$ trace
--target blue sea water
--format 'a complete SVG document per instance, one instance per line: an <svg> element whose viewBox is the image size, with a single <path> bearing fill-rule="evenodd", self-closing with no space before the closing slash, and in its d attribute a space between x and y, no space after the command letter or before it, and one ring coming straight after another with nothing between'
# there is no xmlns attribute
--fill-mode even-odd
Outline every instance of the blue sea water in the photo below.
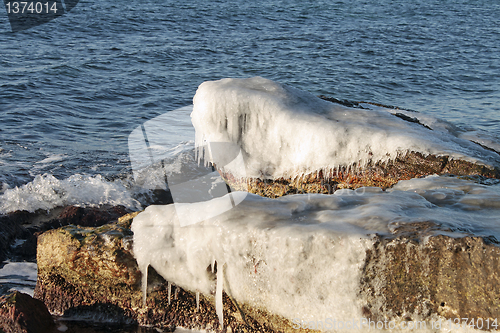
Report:
<svg viewBox="0 0 500 333"><path fill-rule="evenodd" d="M458 1L440 0L408 1L404 0L384 1L354 0L346 1L176 1L164 0L96 1L82 0L71 12L47 24L16 33L11 33L5 10L0 10L0 180L4 189L22 185L45 173L63 179L75 174L101 175L109 178L130 173L127 138L134 128L152 118L191 103L197 88L203 81L231 77L263 76L313 93L357 101L361 100L399 106L435 115L463 127L486 131L500 138L500 3L495 0Z"/></svg>
<svg viewBox="0 0 500 333"><path fill-rule="evenodd" d="M366 101L398 106L443 118L466 130L483 132L500 140L500 2L496 0L337 0L198 1L149 0L109 1L81 0L71 12L49 23L17 33L11 33L6 11L0 9L0 194L11 188L28 184L47 187L47 182L33 181L44 174L45 180L58 179L104 179L127 178L132 172L128 152L128 137L135 128L148 120L191 103L197 88L204 81L232 77L261 76L311 92L356 101Z"/></svg>

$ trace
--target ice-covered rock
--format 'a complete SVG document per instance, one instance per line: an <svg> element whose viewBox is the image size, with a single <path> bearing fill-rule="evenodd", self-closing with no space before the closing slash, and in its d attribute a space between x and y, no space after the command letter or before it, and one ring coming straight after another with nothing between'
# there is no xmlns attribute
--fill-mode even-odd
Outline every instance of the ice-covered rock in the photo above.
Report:
<svg viewBox="0 0 500 333"><path fill-rule="evenodd" d="M272 199L249 194L240 204L227 211L222 197L206 202L188 204L191 210L203 216L205 208L220 209L220 214L195 225L182 226L175 205L149 207L135 218L132 227L134 234L134 254L143 273L149 265L166 279L186 289L216 295L216 309L221 306L216 294L223 288L238 302L254 309L261 309L292 321L297 318L307 322L330 318L390 317L402 319L406 315L415 318L437 316L438 303L452 304L457 313L479 313L486 319L484 311L465 309L479 298L490 297L483 292L472 293L460 301L454 301L442 294L442 288L450 283L449 278L453 270L465 269L473 275L477 274L461 257L446 251L471 245L460 251L473 252L477 263L484 261L495 265L499 252L497 246L492 246L487 256L476 256L485 245L482 237L470 238L469 235L482 235L488 243L500 238L500 231L497 222L500 205L500 185L488 186L451 177L432 177L399 183L394 189L385 192L375 187L338 191L329 196L320 194L294 195ZM426 293L412 296L410 301L405 299L409 293L430 283L435 279L439 280L435 288L428 286ZM413 273L397 271L415 265ZM484 273L489 278L496 274L488 268ZM217 262L217 277L213 273L213 263ZM404 280L414 287L403 286ZM378 234L375 241L369 235ZM482 221L475 225L471 221ZM420 303L424 297L427 303Z"/></svg>
<svg viewBox="0 0 500 333"><path fill-rule="evenodd" d="M219 325L214 296L210 294L200 294L197 307L196 291L182 289L179 285L168 283L150 267L147 286L148 298L144 305L141 287L141 273L132 253L132 233L129 228L132 218L137 214L132 212L115 223L96 228L68 226L46 232L39 237L37 256L38 276L35 297L45 303L51 313L72 320L81 320L119 325L141 325L157 327L173 331L174 327L179 327L217 331ZM250 325L246 332L274 332L267 328L265 321L258 322L250 316L245 317L225 293L222 297L224 305L224 319L226 326L234 328Z"/></svg>
<svg viewBox="0 0 500 333"><path fill-rule="evenodd" d="M180 226L174 205L151 206L135 217L130 231L130 216L117 223L95 228L69 226L45 233L39 237L38 254L39 277L35 296L44 301L53 313L71 315L93 312L98 316L163 328L179 326L222 332L221 320L225 330L255 332L305 332L309 328L357 321L359 332L365 332L370 322L398 324L417 321L428 328L421 332L432 332L432 324L440 321L445 329L449 319L471 317L493 327L493 320L500 315L500 287L496 281L500 259L498 218L500 206L499 185L481 185L476 182L449 177L431 177L401 182L389 191L373 188L337 191L334 195L293 195L275 199L249 195L237 206L205 221L194 225ZM222 197L208 203L189 205L203 215L203 208L209 205L216 209ZM145 305L140 283L144 278L147 291Z"/></svg>
<svg viewBox="0 0 500 333"><path fill-rule="evenodd" d="M355 188L363 186L390 187L399 180L437 173L452 173L460 175L479 174L490 177L499 177L500 154L462 138L451 125L431 117L422 115L422 121L406 111L379 107L369 104L357 104L357 108L332 103L300 90L259 77L245 79L227 79L201 83L194 98L194 108L191 116L196 132L196 145L206 147L209 142L230 142L240 146L246 167L232 167L220 162L226 158L223 153L204 152L234 188L249 181L251 192L273 197L289 193L305 192L330 193L336 188ZM274 189L269 187L270 180L277 185Z"/></svg>

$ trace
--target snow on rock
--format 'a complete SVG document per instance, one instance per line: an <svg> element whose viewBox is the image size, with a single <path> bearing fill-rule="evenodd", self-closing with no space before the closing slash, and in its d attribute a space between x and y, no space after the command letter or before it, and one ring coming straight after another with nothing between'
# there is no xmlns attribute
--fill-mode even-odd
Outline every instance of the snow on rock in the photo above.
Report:
<svg viewBox="0 0 500 333"><path fill-rule="evenodd" d="M321 170L330 170L355 164L362 166L368 163L392 160L408 151L418 152L427 155L447 156L486 165L499 164L499 155L469 141L460 138L440 122L425 119L426 123L439 125L430 130L421 124L408 121L395 116L387 108L371 107L367 109L346 107L325 101L309 93L259 77L245 79L227 79L205 82L199 87L194 98L194 108L191 116L196 132L196 146L201 147L211 142L229 142L237 144L241 148L246 164L246 168L225 169L236 177L264 178L273 179L315 173ZM216 165L218 160L212 160Z"/></svg>

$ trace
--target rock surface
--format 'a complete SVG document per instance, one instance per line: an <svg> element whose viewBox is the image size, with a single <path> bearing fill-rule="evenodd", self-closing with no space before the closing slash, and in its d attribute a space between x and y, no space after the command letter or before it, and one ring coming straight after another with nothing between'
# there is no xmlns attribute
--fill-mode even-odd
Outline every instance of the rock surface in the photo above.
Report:
<svg viewBox="0 0 500 333"><path fill-rule="evenodd" d="M36 253L37 235L48 230L71 224L86 226L100 226L110 222L129 212L125 207L121 206L84 207L70 206L65 207L57 207L48 212L39 210L35 212L21 211L14 212L4 215L0 215L0 262L4 260L8 257L12 259L20 261L24 260L31 261L35 260ZM16 239L23 241L21 246L11 247Z"/></svg>
<svg viewBox="0 0 500 333"><path fill-rule="evenodd" d="M221 176L232 189L246 191L266 197L274 198L289 194L314 193L332 194L335 190L345 188L354 189L366 186L373 186L385 189L394 185L399 181L436 174L451 174L459 176L478 176L500 179L500 169L466 161L449 159L445 156L427 156L414 152L409 152L404 155L398 156L393 162L369 164L361 169L357 169L355 164L352 168L342 167L338 169L325 171L320 170L315 174L310 174L295 178L280 178L275 180L250 178L238 179L229 174L218 170Z"/></svg>
<svg viewBox="0 0 500 333"><path fill-rule="evenodd" d="M33 298L26 294L15 291L11 294L0 297L0 332L11 333L42 333L51 332L55 327L55 323L43 302Z"/></svg>
<svg viewBox="0 0 500 333"><path fill-rule="evenodd" d="M172 286L170 299L168 283L150 268L148 279L148 293L146 306L143 305L140 283L141 274L132 255L130 221L126 218L117 223L97 228L89 228L69 226L47 232L39 237L38 252L39 273L35 297L43 301L52 313L60 315L98 313L101 319L109 318L127 324L151 325L172 330L177 326L211 331L270 332L311 332L311 330L294 330L294 322L261 309L252 308L224 294L224 330L220 329L214 305L214 295L201 295L198 311L195 292ZM441 227L430 222L404 225L389 236L375 236L374 245L368 250L359 285L360 310L364 317L374 321L393 320L397 321L422 320L428 323L436 318L449 319L465 317L492 321L500 316L500 293L499 272L500 250L493 239L467 236L456 238L438 234Z"/></svg>
<svg viewBox="0 0 500 333"><path fill-rule="evenodd" d="M470 236L456 238L440 235L429 236L436 226L431 223L424 223L409 231L399 230L400 236L391 239L378 237L374 247L368 251L361 281L360 295L365 301L363 312L374 320L384 320L384 318L401 318L405 320L430 320L440 316L447 319L466 318L494 322L500 317L500 282L498 278L500 271L500 248L489 239Z"/></svg>

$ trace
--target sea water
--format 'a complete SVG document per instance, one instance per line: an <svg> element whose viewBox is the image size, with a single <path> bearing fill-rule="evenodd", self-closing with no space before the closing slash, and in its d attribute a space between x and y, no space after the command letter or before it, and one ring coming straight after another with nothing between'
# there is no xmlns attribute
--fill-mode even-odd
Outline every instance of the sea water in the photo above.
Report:
<svg viewBox="0 0 500 333"><path fill-rule="evenodd" d="M191 103L197 88L202 82L224 78L261 76L317 95L322 94L348 100L376 102L411 109L447 120L471 132L485 132L497 141L499 136L500 64L499 22L500 4L494 0L476 2L423 0L417 3L399 0L385 3L364 0L348 1L233 1L189 2L134 0L119 5L114 2L81 0L71 12L47 24L14 34L10 33L6 13L0 12L0 174L1 191L32 182L37 175L50 174L61 180L76 174L97 175L113 179L127 176L131 171L126 138L136 127L153 118Z"/></svg>
<svg viewBox="0 0 500 333"><path fill-rule="evenodd" d="M422 120L425 116L447 120L460 135L494 148L500 141L500 57L500 4L495 0L474 1L440 1L428 0L413 2L398 0L384 3L363 0L347 1L237 1L188 2L133 0L126 3L82 0L70 13L47 24L20 33L10 34L6 13L0 13L0 214L22 209L31 211L69 204L85 205L122 204L132 209L145 208L148 203L143 194L149 190L137 185L134 179L128 144L129 135L139 126L169 111L188 127L191 123L189 116L174 111L190 104L201 82L223 78L262 76L316 95L323 94L341 99L382 103L418 111ZM397 185L395 189L414 194L424 203L438 206L442 217L466 214L494 214L496 199L497 184L442 177L430 177ZM165 166L170 177L197 170L193 142L185 141L183 129L176 144L181 147ZM479 234L498 233L492 219L482 223L468 223L468 231ZM424 215L425 207L413 212Z"/></svg>

